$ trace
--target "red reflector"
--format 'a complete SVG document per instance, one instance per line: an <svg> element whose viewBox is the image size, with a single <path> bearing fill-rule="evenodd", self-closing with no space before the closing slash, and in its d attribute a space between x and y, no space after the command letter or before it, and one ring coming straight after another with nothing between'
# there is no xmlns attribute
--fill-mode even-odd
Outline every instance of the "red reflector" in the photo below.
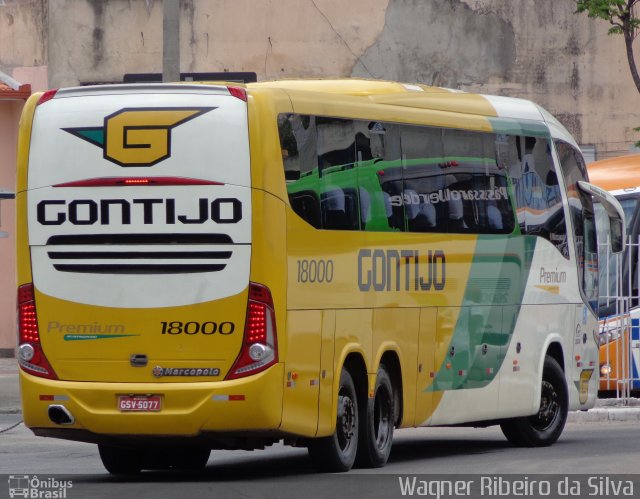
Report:
<svg viewBox="0 0 640 499"><path fill-rule="evenodd" d="M174 186L181 185L225 185L220 182L198 179L178 177L109 177L97 178L74 181L54 185L53 187L111 187L137 185Z"/></svg>
<svg viewBox="0 0 640 499"><path fill-rule="evenodd" d="M266 286L262 286L255 283L251 283L249 290L249 299L259 301L273 307L273 302L272 297L270 291Z"/></svg>
<svg viewBox="0 0 640 499"><path fill-rule="evenodd" d="M34 301L34 293L33 286L30 282L29 284L21 285L18 289L18 303L19 305L29 301Z"/></svg>
<svg viewBox="0 0 640 499"><path fill-rule="evenodd" d="M243 401L245 400L245 396L243 395L229 395L228 401Z"/></svg>
<svg viewBox="0 0 640 499"><path fill-rule="evenodd" d="M54 98L58 90L54 89L55 90L49 90L43 93L40 97L36 105L38 106L43 104L48 101Z"/></svg>
<svg viewBox="0 0 640 499"><path fill-rule="evenodd" d="M54 396L52 395L40 395L39 398L39 400L44 401L52 401L54 400Z"/></svg>
<svg viewBox="0 0 640 499"><path fill-rule="evenodd" d="M231 95L241 100L246 102L247 100L247 94L245 89L241 87L229 86L228 85L228 90Z"/></svg>

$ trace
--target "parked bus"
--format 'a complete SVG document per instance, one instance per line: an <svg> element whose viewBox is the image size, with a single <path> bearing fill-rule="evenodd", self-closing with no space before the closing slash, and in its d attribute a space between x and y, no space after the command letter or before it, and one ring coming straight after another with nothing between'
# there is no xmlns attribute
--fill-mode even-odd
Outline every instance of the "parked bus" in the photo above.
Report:
<svg viewBox="0 0 640 499"><path fill-rule="evenodd" d="M600 267L600 317L601 321L600 348L600 391L603 396L637 394L640 390L640 310L638 300L639 279L638 268L640 233L640 218L637 214L640 200L640 154L612 158L595 162L588 165L589 175L593 183L607 190L617 198L623 208L627 222L626 236L628 240L625 252L618 257L611 255L606 244L601 246L600 251L602 263ZM601 242L607 243L607 223L598 224ZM596 203L596 217L603 212Z"/></svg>
<svg viewBox="0 0 640 499"><path fill-rule="evenodd" d="M556 119L532 102L391 82L360 80L316 80L246 84L121 85L62 89L32 96L25 108L20 127L17 198L19 356L24 422L37 435L97 443L104 466L111 474L134 474L143 469L204 467L212 449L256 449L278 442L307 447L314 465L327 472L385 465L391 449L394 428L449 425L500 426L509 441L518 446L547 446L559 439L569 411L593 407L598 383L597 254L592 195L605 205L615 235L625 222L614 197L588 183L586 168L575 141Z"/></svg>

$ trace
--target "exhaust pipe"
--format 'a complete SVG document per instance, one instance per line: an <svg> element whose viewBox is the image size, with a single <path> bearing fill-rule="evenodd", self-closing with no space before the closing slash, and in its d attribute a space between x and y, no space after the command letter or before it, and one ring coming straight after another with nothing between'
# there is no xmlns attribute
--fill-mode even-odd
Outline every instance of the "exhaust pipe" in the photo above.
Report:
<svg viewBox="0 0 640 499"><path fill-rule="evenodd" d="M75 420L72 414L68 410L65 406L61 405L50 405L48 409L48 415L50 420L54 423L60 425L68 425L73 424Z"/></svg>

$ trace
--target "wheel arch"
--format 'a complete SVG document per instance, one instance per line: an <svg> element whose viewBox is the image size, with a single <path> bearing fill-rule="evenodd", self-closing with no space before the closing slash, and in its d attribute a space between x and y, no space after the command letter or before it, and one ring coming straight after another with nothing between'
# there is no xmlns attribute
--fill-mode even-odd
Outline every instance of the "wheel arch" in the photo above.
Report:
<svg viewBox="0 0 640 499"><path fill-rule="evenodd" d="M404 401L402 377L402 369L398 353L394 350L387 350L382 355L379 362L379 365L384 365L391 380L394 396L394 406L395 419L394 424L396 427L400 427L404 414Z"/></svg>
<svg viewBox="0 0 640 499"><path fill-rule="evenodd" d="M346 369L352 377L355 387L357 396L359 401L366 401L368 397L368 378L366 361L361 351L351 351L346 356L341 364L341 367L337 374L338 384L341 369ZM332 413L335 414L337 410L337 396L334 396L336 406ZM333 392L337 395L338 391L338 387L336 386Z"/></svg>
<svg viewBox="0 0 640 499"><path fill-rule="evenodd" d="M563 372L566 372L565 365L564 355L564 351L561 343L557 340L553 339L547 347L546 351L545 356L549 356L553 358L557 361L561 368Z"/></svg>

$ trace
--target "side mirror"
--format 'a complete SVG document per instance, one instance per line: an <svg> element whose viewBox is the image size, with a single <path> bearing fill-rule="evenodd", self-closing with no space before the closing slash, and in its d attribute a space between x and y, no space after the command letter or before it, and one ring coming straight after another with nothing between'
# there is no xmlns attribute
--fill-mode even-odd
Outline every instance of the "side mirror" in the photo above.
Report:
<svg viewBox="0 0 640 499"><path fill-rule="evenodd" d="M612 253L620 253L624 251L625 247L626 224L625 219L624 212L620 204L616 198L608 192L592 184L582 181L578 181L578 187L584 192L591 195L599 201L604 208L609 218L611 243L611 249Z"/></svg>

